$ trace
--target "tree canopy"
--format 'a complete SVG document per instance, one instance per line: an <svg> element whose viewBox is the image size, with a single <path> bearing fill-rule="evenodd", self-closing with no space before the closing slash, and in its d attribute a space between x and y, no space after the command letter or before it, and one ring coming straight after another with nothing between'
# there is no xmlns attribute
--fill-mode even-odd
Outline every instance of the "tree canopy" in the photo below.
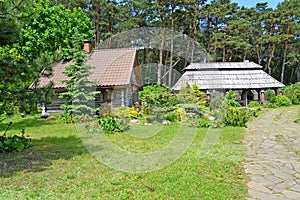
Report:
<svg viewBox="0 0 300 200"><path fill-rule="evenodd" d="M198 55L194 54L195 47L191 39L202 45L206 52L205 60L223 62L250 60L263 66L265 71L286 84L300 81L300 56L299 52L300 44L300 4L299 0L285 0L275 8L270 8L267 3L258 3L255 7L249 8L241 6L228 0L175 0L171 1L155 0L151 1L143 0L43 0L36 1L32 0L0 0L0 62L1 66L0 73L0 102L15 102L10 99L16 99L18 105L30 96L25 92L29 86L39 75L41 71L46 68L51 72L51 66L60 59L72 60L74 53L73 49L78 45L72 38L76 31L79 38L91 40L96 48L105 41L108 48L119 47L121 43L114 44L111 37L136 28L147 27L156 27L169 30L170 32L163 31L154 37L160 41L158 49L145 48L138 51L140 63L157 63L159 73L155 76L159 79L165 78L171 82L172 76L167 76L173 68L179 71L190 62L197 62ZM182 46L175 37L174 32L183 34L182 38L190 38L187 44ZM175 49L179 47L188 54L183 60L180 55L176 55Z"/></svg>
<svg viewBox="0 0 300 200"><path fill-rule="evenodd" d="M4 0L0 2L0 86L1 90L0 95L0 112L13 112L10 108L19 108L21 112L29 112L33 111L38 100L42 94L36 93L28 89L31 84L40 74L42 70L48 70L50 75L53 64L63 59L67 59L71 60L73 56L71 49L78 45L83 46L83 41L78 44L78 40L71 40L76 30L79 38L91 40L93 35L92 23L80 7L69 10L62 5L52 6L49 1L39 1L36 3L32 0L14 0L12 1Z"/></svg>
<svg viewBox="0 0 300 200"><path fill-rule="evenodd" d="M281 3L275 8L270 8L267 3L259 3L254 7L249 8L239 5L228 0L182 0L168 1L156 0L152 1L140 0L112 0L108 1L104 0L75 0L71 1L53 0L52 3L56 6L59 2L71 9L81 6L90 18L93 23L93 28L95 31L94 42L96 49L99 43L108 40L112 36L135 28L146 27L157 27L164 28L184 34L202 44L207 53L206 60L211 61L225 62L250 60L263 66L265 71L286 84L300 81L300 72L299 53L296 51L299 46L300 30L299 26L300 4L299 0L286 0ZM142 58L141 62L148 62L173 67L179 71L188 63L184 61L177 62L178 58L172 53L172 46L175 47L177 41L171 41L167 39L163 32L160 37L163 42L162 47L168 46L168 51L151 50L147 49L138 52ZM193 51L193 47L188 44L185 51ZM117 47L108 45L105 47ZM164 76L159 74L158 77ZM192 57L191 61L195 61Z"/></svg>

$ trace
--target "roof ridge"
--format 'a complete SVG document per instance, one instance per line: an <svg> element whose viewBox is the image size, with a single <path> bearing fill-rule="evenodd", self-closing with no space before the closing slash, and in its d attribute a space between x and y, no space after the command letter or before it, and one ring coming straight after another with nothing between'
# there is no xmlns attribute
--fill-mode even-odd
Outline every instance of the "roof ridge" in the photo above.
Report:
<svg viewBox="0 0 300 200"><path fill-rule="evenodd" d="M220 62L216 61L214 62L204 62L198 63L200 62L193 62L189 64L202 64L217 63L222 63L220 64L225 63L223 64L232 63L253 63L258 64L252 61L247 62L241 61L227 62Z"/></svg>
<svg viewBox="0 0 300 200"><path fill-rule="evenodd" d="M136 48L134 47L130 47L126 48L110 48L100 49L96 49L92 50L92 52L105 51L114 51L119 50L117 51L126 50L136 50Z"/></svg>

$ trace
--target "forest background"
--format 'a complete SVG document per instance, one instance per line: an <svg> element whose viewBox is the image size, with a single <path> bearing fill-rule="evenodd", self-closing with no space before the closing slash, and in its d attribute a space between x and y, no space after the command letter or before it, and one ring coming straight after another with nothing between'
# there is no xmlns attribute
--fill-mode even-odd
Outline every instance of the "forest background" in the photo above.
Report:
<svg viewBox="0 0 300 200"><path fill-rule="evenodd" d="M52 66L61 59L70 60L77 50L77 43L86 39L92 41L94 49L101 48L113 48L120 47L111 40L115 35L144 27L153 27L171 31L162 32L156 39L165 47L159 49L139 48L138 52L140 64L147 63L156 63L158 67L163 65L180 71L191 62L197 61L196 55L189 53L194 51L193 46L189 44L183 47L190 57L184 59L180 56L173 53L175 46L175 39L168 34L179 33L185 37L190 38L203 48L205 53L203 61L228 62L238 62L248 60L263 66L265 71L286 85L300 81L300 29L299 25L300 9L300 2L296 0L284 0L275 7L269 7L268 3L259 3L254 7L247 7L241 6L229 0L151 0L46 0L42 1L22 0L0 0L0 102L8 102L28 110L28 103L46 95L28 93L28 86L38 77L42 70L48 70L50 75Z"/></svg>

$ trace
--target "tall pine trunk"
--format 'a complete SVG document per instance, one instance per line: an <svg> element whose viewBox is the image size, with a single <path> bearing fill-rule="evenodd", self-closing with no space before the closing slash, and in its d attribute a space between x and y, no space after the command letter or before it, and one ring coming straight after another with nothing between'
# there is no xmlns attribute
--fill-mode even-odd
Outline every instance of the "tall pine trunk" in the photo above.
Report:
<svg viewBox="0 0 300 200"><path fill-rule="evenodd" d="M259 50L259 46L257 45L255 46L257 55L258 62L259 66L261 63L261 59Z"/></svg>
<svg viewBox="0 0 300 200"><path fill-rule="evenodd" d="M286 39L284 43L284 46L283 59L281 73L281 80L282 84L284 82L284 78L285 66L287 51L288 47L288 39Z"/></svg>
<svg viewBox="0 0 300 200"><path fill-rule="evenodd" d="M157 83L160 84L161 84L161 76L163 64L163 54L165 39L165 26L162 31L162 36L160 50L159 58L159 62L157 70Z"/></svg>
<svg viewBox="0 0 300 200"><path fill-rule="evenodd" d="M169 76L169 84L168 84L170 88L172 85L172 81L173 65L173 58L174 42L174 21L175 23L174 12L175 6L173 3L172 7L172 11L171 16L172 14L171 35L171 42L170 57L170 61Z"/></svg>
<svg viewBox="0 0 300 200"><path fill-rule="evenodd" d="M288 39L289 41L288 37L284 42L284 46L283 59L281 73L281 80L282 84L284 82L284 78L285 68L286 58L288 46ZM287 34L291 33L290 32L290 26L288 26L287 29Z"/></svg>
<svg viewBox="0 0 300 200"><path fill-rule="evenodd" d="M271 74L271 62L274 55L275 49L275 41L274 43L273 41L272 45L271 49L272 47L271 54L268 60L267 65L268 74L272 75Z"/></svg>

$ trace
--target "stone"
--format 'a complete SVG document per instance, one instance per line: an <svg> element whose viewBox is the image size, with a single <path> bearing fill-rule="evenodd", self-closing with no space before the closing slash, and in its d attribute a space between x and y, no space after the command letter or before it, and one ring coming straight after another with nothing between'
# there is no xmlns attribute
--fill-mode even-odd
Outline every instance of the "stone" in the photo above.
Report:
<svg viewBox="0 0 300 200"><path fill-rule="evenodd" d="M299 126L293 122L294 118L298 115L299 109L289 108L282 109L274 109L260 116L248 124L248 128L244 140L245 147L247 151L244 166L245 171L251 180L248 184L248 193L253 197L248 199L270 199L274 200L279 199L300 199L300 167L299 158L295 153L295 149L300 149Z"/></svg>
<svg viewBox="0 0 300 200"><path fill-rule="evenodd" d="M293 176L292 176L277 169L273 167L266 165L266 168L275 176L282 179L286 180L293 179Z"/></svg>
<svg viewBox="0 0 300 200"><path fill-rule="evenodd" d="M248 183L248 187L256 191L262 192L265 193L270 194L273 192L267 188L263 186L264 185L256 181L251 181Z"/></svg>
<svg viewBox="0 0 300 200"><path fill-rule="evenodd" d="M286 191L283 192L284 195L289 199L295 200L299 200L300 198L300 192L298 192L286 190Z"/></svg>
<svg viewBox="0 0 300 200"><path fill-rule="evenodd" d="M164 125L170 125L172 123L168 120L163 120L162 123Z"/></svg>
<svg viewBox="0 0 300 200"><path fill-rule="evenodd" d="M282 192L288 188L294 185L295 184L294 180L287 180L283 182L276 185L272 187L272 190L276 192Z"/></svg>
<svg viewBox="0 0 300 200"><path fill-rule="evenodd" d="M57 118L54 116L49 116L45 119L49 121L51 120L55 120Z"/></svg>
<svg viewBox="0 0 300 200"><path fill-rule="evenodd" d="M136 119L132 119L131 121L130 119L130 124L140 124L140 121Z"/></svg>
<svg viewBox="0 0 300 200"><path fill-rule="evenodd" d="M215 117L211 116L209 116L208 119L213 122L215 121Z"/></svg>
<svg viewBox="0 0 300 200"><path fill-rule="evenodd" d="M251 180L261 184L264 186L268 186L273 185L275 184L271 181L267 179L262 176L258 175L250 175Z"/></svg>
<svg viewBox="0 0 300 200"><path fill-rule="evenodd" d="M299 192L300 195L300 184L299 183L289 188L291 191Z"/></svg>
<svg viewBox="0 0 300 200"><path fill-rule="evenodd" d="M300 163L293 163L293 165L292 163L293 167L296 172L300 173Z"/></svg>
<svg viewBox="0 0 300 200"><path fill-rule="evenodd" d="M250 190L249 193L253 198L254 199L269 200L287 200L286 198L280 195L272 194L270 194L254 190Z"/></svg>
<svg viewBox="0 0 300 200"><path fill-rule="evenodd" d="M269 176L265 176L265 180L266 179L270 181L273 182L273 185L277 184L283 181L282 180L282 179L279 178L271 175L267 175Z"/></svg>
<svg viewBox="0 0 300 200"><path fill-rule="evenodd" d="M295 171L285 166L279 166L280 170L286 173L291 175L295 174Z"/></svg>

